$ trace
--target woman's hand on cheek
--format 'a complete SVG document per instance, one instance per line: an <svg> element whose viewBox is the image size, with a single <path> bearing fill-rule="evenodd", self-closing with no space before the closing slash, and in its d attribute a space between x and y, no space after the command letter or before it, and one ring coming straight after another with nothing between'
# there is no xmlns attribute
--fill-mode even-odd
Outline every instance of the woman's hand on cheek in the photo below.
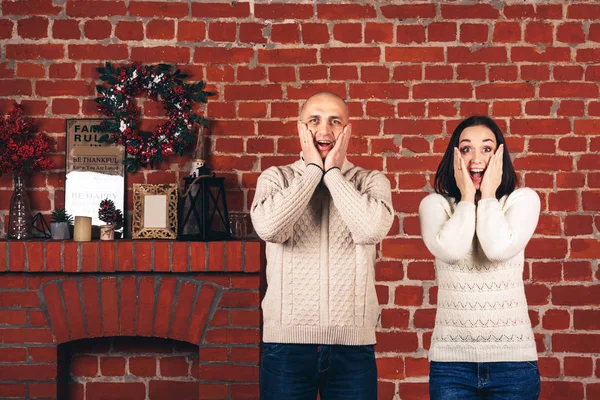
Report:
<svg viewBox="0 0 600 400"><path fill-rule="evenodd" d="M484 174L480 188L481 192L481 198L495 198L496 192L502 181L503 159L504 146L501 144L493 156L492 156Z"/></svg>
<svg viewBox="0 0 600 400"><path fill-rule="evenodd" d="M454 148L454 175L457 186L461 193L461 200L467 201L474 202L476 191L475 187L464 162L458 149L459 148Z"/></svg>

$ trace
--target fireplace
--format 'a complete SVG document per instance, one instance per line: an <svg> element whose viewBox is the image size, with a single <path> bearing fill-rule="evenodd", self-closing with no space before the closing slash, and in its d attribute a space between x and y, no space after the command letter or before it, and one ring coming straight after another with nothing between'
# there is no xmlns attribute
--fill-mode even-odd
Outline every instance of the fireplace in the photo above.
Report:
<svg viewBox="0 0 600 400"><path fill-rule="evenodd" d="M157 399L168 399L170 393L177 393L177 398L183 400L197 400L200 396L198 381L199 352L198 346L185 342L169 339L137 337L104 337L67 342L58 347L58 397L76 400L89 400L106 398L106 393L116 392L116 397L132 400ZM223 361L229 361L226 356Z"/></svg>
<svg viewBox="0 0 600 400"><path fill-rule="evenodd" d="M91 400L96 399L165 399L166 393L177 393L179 399L258 399L258 371L260 332L259 290L264 261L264 250L259 241L196 242L119 240L112 242L10 241L0 242L0 375L0 398L22 398Z"/></svg>

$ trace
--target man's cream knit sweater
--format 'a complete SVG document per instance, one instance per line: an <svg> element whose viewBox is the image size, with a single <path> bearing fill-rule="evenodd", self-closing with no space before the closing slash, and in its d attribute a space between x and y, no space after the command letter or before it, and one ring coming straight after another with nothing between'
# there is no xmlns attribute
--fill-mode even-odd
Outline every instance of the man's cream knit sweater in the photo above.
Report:
<svg viewBox="0 0 600 400"><path fill-rule="evenodd" d="M256 192L251 209L252 222L257 233L266 243L268 289L263 302L263 342L283 343L362 345L375 343L375 327L379 314L379 306L375 290L374 271L377 244L387 233L393 221L393 213L389 180L381 172L362 169L346 161L341 170L336 168L328 171L324 176L320 167L299 161L286 166L269 168L262 173L258 180Z"/></svg>
<svg viewBox="0 0 600 400"><path fill-rule="evenodd" d="M422 201L419 210L422 237L427 247L435 257L435 263L438 292L436 320L429 353L430 361L482 362L519 361L532 361L537 359L536 347L529 317L523 282L524 250L536 227L540 209L540 199L532 189L522 188L498 200L493 198L480 200L476 206L471 202L462 201L457 203L438 194L431 194Z"/></svg>

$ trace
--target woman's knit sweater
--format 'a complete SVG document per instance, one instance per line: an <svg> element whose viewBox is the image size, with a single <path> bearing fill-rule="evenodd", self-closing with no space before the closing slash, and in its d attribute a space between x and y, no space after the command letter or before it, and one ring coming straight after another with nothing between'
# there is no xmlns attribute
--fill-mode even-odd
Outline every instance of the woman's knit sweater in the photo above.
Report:
<svg viewBox="0 0 600 400"><path fill-rule="evenodd" d="M420 203L419 212L422 237L429 251L434 255L438 290L436 321L429 352L429 360L434 361L491 362L500 361L531 361L537 359L536 347L529 317L523 282L524 250L537 225L540 208L539 196L531 189L521 188L498 200L494 198L482 199L476 205L470 202L462 201L457 204L452 200L437 194L430 194Z"/></svg>
<svg viewBox="0 0 600 400"><path fill-rule="evenodd" d="M264 342L358 345L375 343L375 327L379 314L379 306L375 290L374 269L376 245L387 234L393 219L393 213L389 180L381 172L362 169L346 161L341 170L336 168L323 175L323 171L314 164L306 165L301 160L290 165L268 168L259 177L251 211L254 228L260 237L267 242L266 246L268 287L262 304L263 314L263 338Z"/></svg>

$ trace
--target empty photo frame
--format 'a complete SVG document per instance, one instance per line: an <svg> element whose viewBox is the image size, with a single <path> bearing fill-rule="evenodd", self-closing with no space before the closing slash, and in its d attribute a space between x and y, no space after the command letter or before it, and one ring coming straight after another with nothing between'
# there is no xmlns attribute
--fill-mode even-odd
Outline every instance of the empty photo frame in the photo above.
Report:
<svg viewBox="0 0 600 400"><path fill-rule="evenodd" d="M133 184L133 191L132 239L176 239L177 235L177 216L178 190L176 184Z"/></svg>

